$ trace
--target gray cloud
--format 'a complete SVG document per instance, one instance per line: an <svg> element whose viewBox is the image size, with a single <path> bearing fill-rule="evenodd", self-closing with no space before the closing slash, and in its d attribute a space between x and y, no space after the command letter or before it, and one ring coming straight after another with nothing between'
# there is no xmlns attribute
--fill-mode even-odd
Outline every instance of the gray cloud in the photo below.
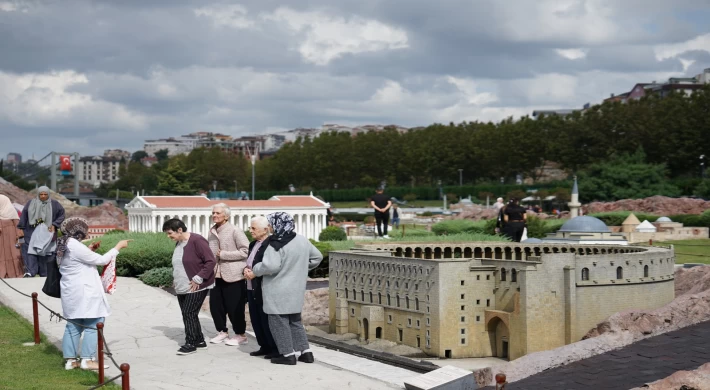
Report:
<svg viewBox="0 0 710 390"><path fill-rule="evenodd" d="M462 120L494 120L527 114L535 108L577 107L629 89L635 83L697 73L710 66L709 6L702 0L597 0L496 1L444 0L437 2L402 0L365 0L357 2L248 0L243 2L182 0L168 2L151 0L45 1L0 0L0 117L1 155L11 151L42 155L54 147L74 148L85 155L100 153L105 148L140 149L144 139L178 135L201 130L223 132L237 136L263 132L270 128L291 128L332 123L394 123L411 126Z"/></svg>

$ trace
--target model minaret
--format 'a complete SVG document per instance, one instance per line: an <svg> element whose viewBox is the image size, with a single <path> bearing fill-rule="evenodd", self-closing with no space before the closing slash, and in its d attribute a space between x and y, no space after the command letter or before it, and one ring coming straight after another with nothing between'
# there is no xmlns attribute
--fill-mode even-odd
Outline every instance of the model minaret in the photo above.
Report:
<svg viewBox="0 0 710 390"><path fill-rule="evenodd" d="M576 175L574 178L574 183L571 195L571 200L568 204L570 211L570 218L574 218L579 216L579 210L581 206L579 202L579 198L577 180Z"/></svg>

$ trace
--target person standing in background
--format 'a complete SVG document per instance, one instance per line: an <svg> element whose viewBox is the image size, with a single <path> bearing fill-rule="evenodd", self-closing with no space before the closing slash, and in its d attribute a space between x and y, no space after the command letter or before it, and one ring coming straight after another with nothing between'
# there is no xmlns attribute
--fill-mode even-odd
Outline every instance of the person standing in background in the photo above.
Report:
<svg viewBox="0 0 710 390"><path fill-rule="evenodd" d="M370 205L375 209L374 214L376 222L378 236L382 238L389 239L387 232L389 220L389 210L392 204L390 196L384 194L384 190L381 186L376 189L376 194L371 197Z"/></svg>

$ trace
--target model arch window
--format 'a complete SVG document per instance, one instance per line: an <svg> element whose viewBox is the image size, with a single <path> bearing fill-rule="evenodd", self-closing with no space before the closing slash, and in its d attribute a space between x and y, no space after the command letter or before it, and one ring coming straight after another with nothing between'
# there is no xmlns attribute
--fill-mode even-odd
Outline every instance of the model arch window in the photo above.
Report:
<svg viewBox="0 0 710 390"><path fill-rule="evenodd" d="M512 269L511 272L511 282L517 282L517 271L516 269Z"/></svg>
<svg viewBox="0 0 710 390"><path fill-rule="evenodd" d="M581 277L582 281L588 281L589 279L589 269L587 268L583 268L582 270Z"/></svg>
<svg viewBox="0 0 710 390"><path fill-rule="evenodd" d="M500 280L502 281L506 281L507 277L506 279L506 270L505 268L501 268L501 269L500 273L501 271Z"/></svg>
<svg viewBox="0 0 710 390"><path fill-rule="evenodd" d="M650 266L646 265L644 267L644 277L649 277L649 267Z"/></svg>
<svg viewBox="0 0 710 390"><path fill-rule="evenodd" d="M621 267L617 267L616 272L616 279L623 279L623 268Z"/></svg>

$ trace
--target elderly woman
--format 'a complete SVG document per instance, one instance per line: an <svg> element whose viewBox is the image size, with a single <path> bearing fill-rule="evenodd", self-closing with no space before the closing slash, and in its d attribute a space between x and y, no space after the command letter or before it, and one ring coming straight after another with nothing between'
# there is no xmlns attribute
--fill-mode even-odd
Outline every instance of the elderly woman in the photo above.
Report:
<svg viewBox="0 0 710 390"><path fill-rule="evenodd" d="M248 254L249 241L244 233L229 222L232 213L226 204L221 203L213 206L212 211L212 217L214 224L210 230L208 241L210 249L216 258L217 264L215 268L215 285L210 294L210 310L218 334L209 341L215 344L225 341L226 345L234 346L247 344L245 315L246 293L246 283L243 274ZM226 320L228 316L236 335L229 338Z"/></svg>
<svg viewBox="0 0 710 390"><path fill-rule="evenodd" d="M312 363L314 358L309 346L305 330L301 322L301 313L304 301L308 271L317 267L323 256L304 236L298 235L294 232L294 222L291 216L283 212L276 212L266 216L274 233L270 238L268 247L264 252L262 262L253 266L253 270L245 269L245 276L252 281L256 277L263 277L263 311L268 314L269 326L280 355L271 359L271 363L277 364L296 365L298 352L298 361Z"/></svg>
<svg viewBox="0 0 710 390"><path fill-rule="evenodd" d="M25 277L33 277L38 274L43 277L47 275L47 262L54 259L54 255L56 248L57 232L65 218L65 211L58 201L50 199L50 192L49 188L45 186L38 187L38 193L37 197L29 201L24 208L17 227L24 231L24 243L22 246L22 253L25 260ZM31 240L36 229L47 229L52 235L51 242L38 253L36 248L30 247Z"/></svg>
<svg viewBox="0 0 710 390"><path fill-rule="evenodd" d="M177 355L188 355L196 352L197 348L207 348L201 328L198 315L209 289L213 289L215 281L214 272L216 261L214 255L210 249L208 241L199 235L189 233L184 223L179 219L170 219L164 223L162 228L169 238L177 243L172 256L173 282L182 314L185 331L185 344L177 351Z"/></svg>
<svg viewBox="0 0 710 390"><path fill-rule="evenodd" d="M249 354L252 356L265 356L265 358L273 358L279 355L269 327L267 314L263 310L263 302L262 277L258 277L251 280L247 280L247 294L250 318L260 349ZM264 253L269 245L269 227L267 219L261 215L251 220L250 233L254 239L249 246L249 258L248 256L246 267L251 269L257 264L262 262Z"/></svg>
<svg viewBox="0 0 710 390"><path fill-rule="evenodd" d="M21 255L19 248L19 241L20 233L17 229L16 226L19 219L18 214L8 197L0 194L0 277L5 278L9 278L22 277L24 273L24 268Z"/></svg>
<svg viewBox="0 0 710 390"><path fill-rule="evenodd" d="M66 360L65 368L69 370L78 366L84 369L96 370L99 368L96 362L97 334L96 325L110 315L110 309L98 271L97 266L108 264L123 248L127 247L129 240L119 241L116 246L103 255L92 252L98 247L98 243L93 244L89 247L80 242L88 237L88 223L83 219L75 217L65 220L61 227L62 235L57 242L57 259L61 276L61 302L64 317L68 319L65 329L62 345L63 355ZM79 343L83 332L83 339L81 343L80 364L76 361Z"/></svg>

